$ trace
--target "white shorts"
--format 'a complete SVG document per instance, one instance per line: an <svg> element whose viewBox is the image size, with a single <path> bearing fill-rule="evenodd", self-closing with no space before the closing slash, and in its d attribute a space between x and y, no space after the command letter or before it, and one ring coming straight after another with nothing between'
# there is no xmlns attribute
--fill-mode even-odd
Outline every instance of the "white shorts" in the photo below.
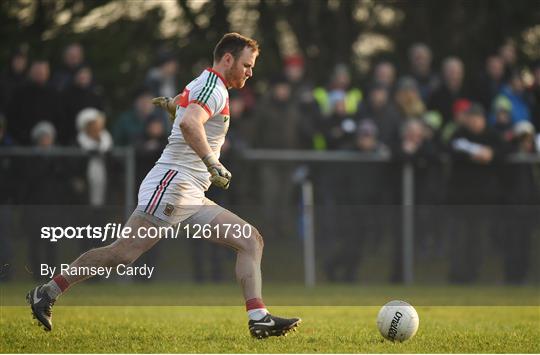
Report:
<svg viewBox="0 0 540 355"><path fill-rule="evenodd" d="M143 212L156 217L166 222L171 225L175 225L189 218L193 223L206 224L210 222L220 213L226 210L204 196L204 192L193 180L193 178L186 174L181 172L181 168L173 165L160 164L156 164L147 175L141 184L138 195L137 211Z"/></svg>

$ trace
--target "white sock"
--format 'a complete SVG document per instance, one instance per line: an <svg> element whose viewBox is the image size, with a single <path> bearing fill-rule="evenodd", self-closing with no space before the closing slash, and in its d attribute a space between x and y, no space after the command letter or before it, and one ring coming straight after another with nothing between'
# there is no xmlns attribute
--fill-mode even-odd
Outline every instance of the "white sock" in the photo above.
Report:
<svg viewBox="0 0 540 355"><path fill-rule="evenodd" d="M60 288L53 279L47 283L43 285L43 288L44 290L52 299L56 299L62 292Z"/></svg>
<svg viewBox="0 0 540 355"><path fill-rule="evenodd" d="M255 309L252 309L247 311L249 319L252 320L260 320L266 316L269 313L267 309L265 308L259 308Z"/></svg>

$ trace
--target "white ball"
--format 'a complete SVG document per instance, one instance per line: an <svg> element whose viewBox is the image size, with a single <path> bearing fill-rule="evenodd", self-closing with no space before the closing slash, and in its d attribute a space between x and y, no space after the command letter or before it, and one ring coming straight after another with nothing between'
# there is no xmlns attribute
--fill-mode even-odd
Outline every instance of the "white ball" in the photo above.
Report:
<svg viewBox="0 0 540 355"><path fill-rule="evenodd" d="M384 338L393 341L403 342L413 337L417 332L419 325L419 317L414 307L406 302L398 300L394 300L384 305L379 311L377 319L377 325L380 332Z"/></svg>

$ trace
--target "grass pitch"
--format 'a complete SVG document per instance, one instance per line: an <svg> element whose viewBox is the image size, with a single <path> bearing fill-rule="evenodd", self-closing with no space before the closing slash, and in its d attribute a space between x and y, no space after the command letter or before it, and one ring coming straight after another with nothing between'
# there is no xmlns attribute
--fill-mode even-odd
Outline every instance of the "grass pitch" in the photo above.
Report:
<svg viewBox="0 0 540 355"><path fill-rule="evenodd" d="M89 284L81 285L62 297L54 309L54 329L50 334L35 326L27 306L23 306L24 292L30 285L5 285L1 286L0 333L0 352L5 353L280 353L479 353L540 353L540 313L538 288L477 288L425 287L410 288L374 286L322 286L308 292L297 286L278 285L266 287L267 301L273 314L285 316L299 316L304 320L298 331L285 337L256 340L249 337L246 317L243 307L231 305L242 303L237 287L233 285L209 286L163 285L155 284L114 286L103 284ZM376 328L375 319L380 305L393 298L405 298L417 307L420 318L420 327L416 337L405 343L393 343L383 340ZM290 306L284 305L288 297L292 301ZM481 300L488 300L487 305L482 305Z"/></svg>

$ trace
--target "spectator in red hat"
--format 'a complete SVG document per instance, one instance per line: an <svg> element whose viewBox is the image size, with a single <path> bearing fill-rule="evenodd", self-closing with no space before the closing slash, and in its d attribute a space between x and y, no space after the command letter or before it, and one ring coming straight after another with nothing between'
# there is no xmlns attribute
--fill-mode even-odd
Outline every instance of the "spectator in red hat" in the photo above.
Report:
<svg viewBox="0 0 540 355"><path fill-rule="evenodd" d="M298 103L309 101L313 101L312 95L313 85L306 79L305 74L306 71L304 58L300 55L291 55L284 58L284 75L291 88L291 99Z"/></svg>
<svg viewBox="0 0 540 355"><path fill-rule="evenodd" d="M465 113L470 107L472 103L469 99L462 98L455 101L452 107L452 120L445 124L441 132L441 141L443 145L447 145L454 134L459 127L463 124L465 117Z"/></svg>

